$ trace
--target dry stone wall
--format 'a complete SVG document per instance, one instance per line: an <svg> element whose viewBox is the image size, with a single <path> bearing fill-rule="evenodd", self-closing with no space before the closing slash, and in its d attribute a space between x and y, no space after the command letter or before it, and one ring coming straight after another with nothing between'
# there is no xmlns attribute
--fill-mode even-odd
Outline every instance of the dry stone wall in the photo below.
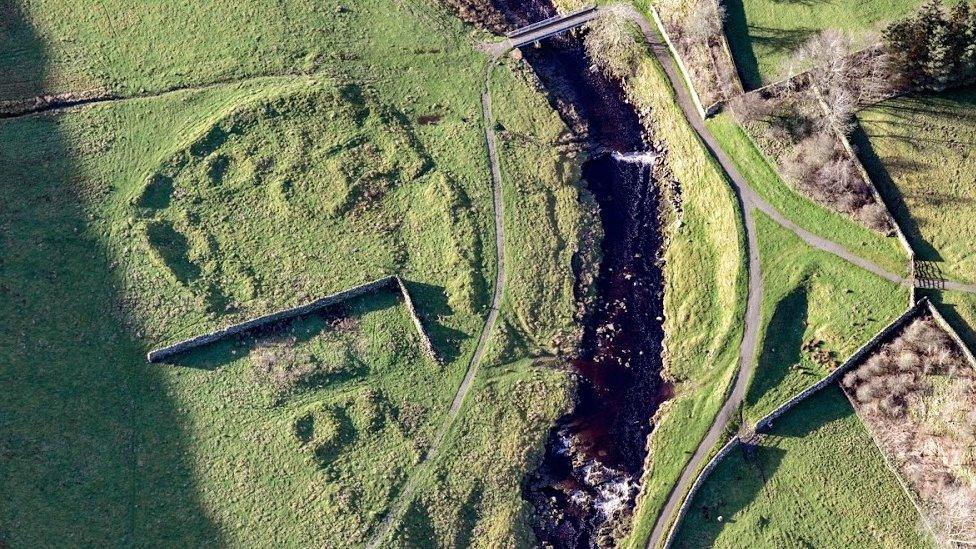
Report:
<svg viewBox="0 0 976 549"><path fill-rule="evenodd" d="M689 490L677 514L663 545L664 549L668 549L672 544L674 539L677 534L679 525L686 515L693 501L694 497L711 473L725 457L735 449L739 447L742 442L738 435L731 438L708 463L702 470L697 478Z"/></svg>
<svg viewBox="0 0 976 549"><path fill-rule="evenodd" d="M432 360L439 363L440 360L418 315L416 309L404 283L398 276L387 276L313 301L309 303L267 314L203 334L163 347L150 351L147 355L147 360L151 363L159 362L185 352L208 345L235 335L312 313L362 295L384 289L394 289L399 291L402 295L411 319L418 331L424 352Z"/></svg>

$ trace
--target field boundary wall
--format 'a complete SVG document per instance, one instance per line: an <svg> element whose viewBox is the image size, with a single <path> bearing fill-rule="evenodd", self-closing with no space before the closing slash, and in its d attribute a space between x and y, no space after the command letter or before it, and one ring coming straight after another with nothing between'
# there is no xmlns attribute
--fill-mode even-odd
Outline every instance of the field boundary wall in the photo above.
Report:
<svg viewBox="0 0 976 549"><path fill-rule="evenodd" d="M809 387L788 400L759 420L756 424L755 431L758 433L769 430L772 426L774 421L799 403L837 380L854 366L859 364L883 342L894 333L904 327L909 321L917 316L929 303L927 299L923 299L910 307L896 319L884 328L846 360L843 364Z"/></svg>
<svg viewBox="0 0 976 549"><path fill-rule="evenodd" d="M199 348L236 335L284 321L307 315L359 296L386 288L395 289L400 292L412 321L419 333L424 353L435 362L441 362L425 330L404 283L399 276L391 275L344 290L308 303L259 316L248 320L221 328L166 346L152 350L147 355L147 362L156 363L193 349Z"/></svg>

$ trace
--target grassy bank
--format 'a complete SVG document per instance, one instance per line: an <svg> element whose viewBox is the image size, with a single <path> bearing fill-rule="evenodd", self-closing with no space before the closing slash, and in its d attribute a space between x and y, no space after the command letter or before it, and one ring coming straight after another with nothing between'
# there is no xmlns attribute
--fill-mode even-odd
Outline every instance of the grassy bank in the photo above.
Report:
<svg viewBox="0 0 976 549"><path fill-rule="evenodd" d="M707 126L756 192L782 214L801 227L813 233L838 243L857 255L869 259L893 273L906 274L907 257L895 237L885 237L861 225L849 218L817 204L790 188L777 174L774 168L756 147L745 132L729 114L722 114L707 121Z"/></svg>
<svg viewBox="0 0 976 549"><path fill-rule="evenodd" d="M940 312L951 325L971 350L976 352L976 295L961 292L943 291L920 291L920 295L928 296L937 307Z"/></svg>
<svg viewBox="0 0 976 549"><path fill-rule="evenodd" d="M936 276L968 282L976 281L976 161L971 152L976 142L975 88L968 88L935 94L918 94L888 100L858 113L861 130L854 135L863 161L882 191L919 257Z"/></svg>
<svg viewBox="0 0 976 549"><path fill-rule="evenodd" d="M628 81L627 90L632 101L640 108L648 108L654 116L647 120L656 139L662 140L667 148L667 166L681 190L675 195L663 180L665 201L676 200L680 205L679 209L663 204L668 240L665 256L665 377L673 383L673 397L663 405L655 417L655 428L651 438L642 491L635 514L633 532L623 545L629 547L639 547L646 542L660 509L688 460L710 426L722 404L737 367L746 295L746 277L744 257L744 234L736 198L718 166L705 150L676 103L674 92L661 68L650 54L643 52L635 75Z"/></svg>
<svg viewBox="0 0 976 549"><path fill-rule="evenodd" d="M847 547L858 546L887 547L929 547L919 529L919 518L914 508L839 388L831 386L802 403L778 420L772 432L762 438L756 446L745 446L729 455L710 476L696 497L677 535L674 547L738 547L783 546Z"/></svg>
<svg viewBox="0 0 976 549"><path fill-rule="evenodd" d="M843 361L908 307L908 290L850 265L835 256L814 249L761 213L757 213L757 228L764 285L762 309L762 329L758 365L745 400L745 411L748 421L754 422L783 402L818 380Z"/></svg>

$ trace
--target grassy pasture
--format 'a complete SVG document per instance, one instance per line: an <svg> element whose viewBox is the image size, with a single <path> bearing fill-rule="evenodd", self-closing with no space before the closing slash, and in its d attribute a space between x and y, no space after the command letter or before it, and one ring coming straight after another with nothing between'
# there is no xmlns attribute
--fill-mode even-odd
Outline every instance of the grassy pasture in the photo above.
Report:
<svg viewBox="0 0 976 549"><path fill-rule="evenodd" d="M861 130L855 136L862 159L905 231L920 260L942 277L967 282L976 282L976 156L973 152L976 142L976 89L968 88L936 94L919 94L892 99L862 111L858 114Z"/></svg>
<svg viewBox="0 0 976 549"><path fill-rule="evenodd" d="M732 0L726 4L728 13L725 29L740 76L746 89L754 89L782 78L792 55L807 40L821 31L830 28L840 29L851 33L861 44L871 32L880 30L887 22L900 18L912 12L921 4L921 0L825 0L816 2L768 0ZM806 67L796 67L800 71Z"/></svg>
<svg viewBox="0 0 976 549"><path fill-rule="evenodd" d="M722 147L733 160L742 175L746 177L755 191L782 214L802 228L840 244L855 254L869 259L893 273L906 274L907 258L896 238L883 236L867 228L844 215L830 210L801 195L784 182L776 172L774 167L758 149L743 128L728 114L722 114L705 122Z"/></svg>
<svg viewBox="0 0 976 549"><path fill-rule="evenodd" d="M920 291L920 295L928 296L937 307L940 312L960 336L971 351L976 352L976 296L967 293L948 291Z"/></svg>
<svg viewBox="0 0 976 549"><path fill-rule="evenodd" d="M96 2L47 0L33 1L14 0L4 3L0 17L4 32L0 36L0 101L53 93L102 88L124 95L155 92L176 87L194 86L263 75L299 74L320 71L330 72L343 63L370 70L383 63L414 65L413 73L448 56L472 57L456 44L458 36L467 33L442 6L433 3L372 0L358 0L341 4L298 0L271 3L255 1L196 4L131 0L100 0ZM444 86L451 78L431 79L430 86Z"/></svg>
<svg viewBox="0 0 976 549"><path fill-rule="evenodd" d="M783 402L818 380L843 361L907 308L908 290L850 265L838 258L810 247L763 214L757 213L757 229L760 241L760 256L764 285L762 309L762 330L757 367L745 400L745 413L748 420L754 422Z"/></svg>
<svg viewBox="0 0 976 549"><path fill-rule="evenodd" d="M930 545L920 532L921 524L917 513L865 429L838 387L831 386L802 403L778 420L772 432L762 438L758 445L734 451L713 472L695 498L687 516L680 526L674 547L884 547L891 548L926 547Z"/></svg>
<svg viewBox="0 0 976 549"><path fill-rule="evenodd" d="M74 17L73 5L33 3L0 28L3 70L15 76L3 98L105 85L120 93L150 92L243 77L247 80L0 122L0 228L0 364L0 386L15 397L0 401L0 448L8 463L0 480L0 540L14 546L134 544L343 545L362 543L427 446L459 383L487 309L495 264L489 175L479 100L485 58L474 51L463 26L434 7L362 0L337 8L297 2L238 6L241 16L168 3L109 6L124 18ZM340 331L328 316L307 319L264 341L235 341L187 356L175 365L147 365L143 354L151 347L325 294L395 271L403 276L446 364L434 367L418 352L413 329L394 293L367 296L349 304ZM533 240L513 230L526 257L547 257L532 274L511 280L512 311L560 311L545 324L520 324L520 338L548 346L574 312L571 292L551 293L545 282L569 280L578 237L572 161L552 158L554 168L534 185L560 184L562 222L551 226L551 240ZM536 443L568 398L561 373L514 367L477 413L509 415L505 424L477 423L479 430L527 448ZM470 478L494 478L474 515L492 517L494 532L524 536L518 485L526 454L493 454L495 440L477 435L456 448L460 465L465 451L483 454ZM500 85L527 131L556 132L549 107L524 83L509 76ZM534 412L525 412L509 399L521 383L533 383ZM307 76L306 52L318 49L339 52ZM535 171L541 152L515 158L506 170ZM519 213L542 223L548 198ZM277 45L242 51L235 44L275 44L275 29L282 30ZM281 391L273 381L297 377L300 386ZM87 66L111 55L104 73ZM355 18L349 25L327 21Z"/></svg>

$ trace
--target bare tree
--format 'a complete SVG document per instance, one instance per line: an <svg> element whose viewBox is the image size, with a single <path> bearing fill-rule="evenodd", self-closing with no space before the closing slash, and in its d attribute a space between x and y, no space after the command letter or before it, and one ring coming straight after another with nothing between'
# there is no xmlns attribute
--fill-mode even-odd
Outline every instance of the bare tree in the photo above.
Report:
<svg viewBox="0 0 976 549"><path fill-rule="evenodd" d="M812 38L797 51L794 60L794 66L811 66L808 75L810 85L819 93L825 104L827 113L823 120L825 126L847 132L852 128L851 124L857 103L856 85L852 77L852 54L853 44L849 35L836 29L827 29Z"/></svg>
<svg viewBox="0 0 976 549"><path fill-rule="evenodd" d="M607 75L617 79L623 80L632 76L638 64L640 53L640 47L634 37L634 30L629 22L614 12L606 12L602 15L588 24L590 29L585 39L585 45L587 52L595 64Z"/></svg>
<svg viewBox="0 0 976 549"><path fill-rule="evenodd" d="M691 9L682 24L682 35L687 41L701 43L706 45L710 43L712 39L722 33L723 24L727 16L726 9L715 0L698 0Z"/></svg>

